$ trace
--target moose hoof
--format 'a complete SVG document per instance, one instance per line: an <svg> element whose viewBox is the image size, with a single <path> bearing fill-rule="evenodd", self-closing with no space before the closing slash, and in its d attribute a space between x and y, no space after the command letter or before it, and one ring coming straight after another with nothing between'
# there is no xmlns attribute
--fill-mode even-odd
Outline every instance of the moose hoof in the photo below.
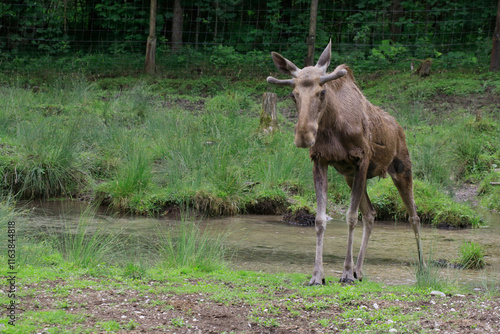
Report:
<svg viewBox="0 0 500 334"><path fill-rule="evenodd" d="M343 278L340 278L339 282L343 284L353 284L355 281L355 279L346 277L341 277Z"/></svg>
<svg viewBox="0 0 500 334"><path fill-rule="evenodd" d="M309 286L322 285L326 285L325 279L323 278L320 280L313 277L308 284Z"/></svg>

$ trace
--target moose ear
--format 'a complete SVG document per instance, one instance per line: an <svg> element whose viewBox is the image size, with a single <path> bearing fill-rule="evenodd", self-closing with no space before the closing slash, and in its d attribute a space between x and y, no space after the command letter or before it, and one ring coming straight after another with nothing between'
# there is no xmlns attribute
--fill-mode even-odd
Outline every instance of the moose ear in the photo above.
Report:
<svg viewBox="0 0 500 334"><path fill-rule="evenodd" d="M316 67L320 69L326 74L328 68L330 64L331 58L331 38L329 42L329 43L321 55L316 65Z"/></svg>
<svg viewBox="0 0 500 334"><path fill-rule="evenodd" d="M290 61L285 58L278 53L274 52L270 52L274 63L277 68L280 72L285 74L290 75L293 77L297 77L297 76L300 71L300 69L294 64Z"/></svg>

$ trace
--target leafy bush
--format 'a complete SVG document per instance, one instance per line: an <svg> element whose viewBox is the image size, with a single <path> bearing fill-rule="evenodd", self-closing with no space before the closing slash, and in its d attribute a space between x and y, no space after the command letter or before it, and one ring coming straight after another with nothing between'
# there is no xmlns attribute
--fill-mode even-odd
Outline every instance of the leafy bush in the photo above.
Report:
<svg viewBox="0 0 500 334"><path fill-rule="evenodd" d="M391 40L382 40L380 44L377 48L373 48L371 51L373 57L377 59L382 60L393 61L407 52L407 49L402 45L398 43L395 43Z"/></svg>

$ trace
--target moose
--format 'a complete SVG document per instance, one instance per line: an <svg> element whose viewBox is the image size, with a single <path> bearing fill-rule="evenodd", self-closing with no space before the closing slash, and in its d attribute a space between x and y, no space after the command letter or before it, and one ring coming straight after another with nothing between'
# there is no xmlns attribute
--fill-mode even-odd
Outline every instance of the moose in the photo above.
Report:
<svg viewBox="0 0 500 334"><path fill-rule="evenodd" d="M293 78L283 80L268 76L267 83L294 88L291 95L295 103L298 114L294 143L299 148L309 148L310 157L313 163L313 174L317 205L315 224L315 230L317 234L315 264L309 285L318 285L325 284L323 264L323 240L327 219L326 211L327 199L327 172L330 165L343 176L351 190L350 203L346 216L348 229L347 250L341 282L352 283L357 279L362 281L364 257L376 214L366 190L367 179L390 175L404 203L416 240L420 266L424 266L422 245L420 237L420 223L413 196L413 184L410 158L403 129L392 116L368 101L357 86L351 69L345 64L339 65L332 73L327 73L331 58L331 39L315 66L308 66L301 69L278 53L271 53L274 64L280 72ZM363 226L362 242L355 266L353 260L353 233L358 221L358 210L361 211Z"/></svg>

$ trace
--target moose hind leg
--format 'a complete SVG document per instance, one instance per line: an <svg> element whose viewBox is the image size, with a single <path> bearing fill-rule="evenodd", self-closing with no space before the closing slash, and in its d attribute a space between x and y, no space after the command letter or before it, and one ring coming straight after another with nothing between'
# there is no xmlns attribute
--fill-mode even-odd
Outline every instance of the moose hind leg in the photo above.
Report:
<svg viewBox="0 0 500 334"><path fill-rule="evenodd" d="M418 216L413 194L413 186L411 170L411 166L404 166L400 160L396 160L392 163L397 165L395 169L398 173L391 173L392 179L398 191L407 211L412 228L414 232L417 245L420 268L425 266L423 255L423 249L420 236L420 218Z"/></svg>
<svg viewBox="0 0 500 334"><path fill-rule="evenodd" d="M363 272L363 264L368 242L373 228L374 221L375 215L375 211L369 199L366 189L360 203L360 210L362 215L363 229L363 233L361 246L359 252L354 269L354 277L360 281L362 280Z"/></svg>

